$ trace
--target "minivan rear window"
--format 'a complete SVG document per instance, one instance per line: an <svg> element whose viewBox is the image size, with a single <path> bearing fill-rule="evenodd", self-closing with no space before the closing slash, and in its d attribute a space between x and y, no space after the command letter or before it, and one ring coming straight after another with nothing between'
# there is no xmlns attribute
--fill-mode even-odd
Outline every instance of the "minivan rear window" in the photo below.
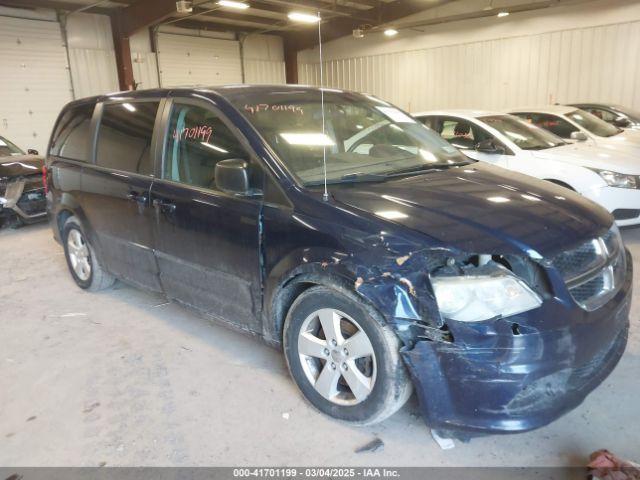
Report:
<svg viewBox="0 0 640 480"><path fill-rule="evenodd" d="M98 134L97 145L96 163L101 166L117 170L147 175L151 175L153 171L153 165L151 153L151 145L156 115L160 101L139 101L137 102L127 102L109 103L104 106Z"/></svg>
<svg viewBox="0 0 640 480"><path fill-rule="evenodd" d="M70 108L62 115L56 127L50 149L49 153L51 155L73 160L89 162L89 155L91 120L95 104L93 103L86 104L78 105Z"/></svg>

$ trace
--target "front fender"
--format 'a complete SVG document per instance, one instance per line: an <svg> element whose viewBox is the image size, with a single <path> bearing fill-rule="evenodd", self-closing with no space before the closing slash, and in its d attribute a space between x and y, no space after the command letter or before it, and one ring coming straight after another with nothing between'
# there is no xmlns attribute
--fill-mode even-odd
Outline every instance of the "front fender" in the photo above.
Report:
<svg viewBox="0 0 640 480"><path fill-rule="evenodd" d="M405 345L412 345L419 337L438 338L442 335L438 329L443 325L428 274L429 264L435 257L451 252L421 250L400 255L392 249L374 248L358 254L341 252L320 247L314 248L309 247L294 251L278 263L265 282L265 302L266 306L265 337L278 344L281 340L283 324L288 308L299 293L310 285L321 284L348 289L380 313L385 322L392 326Z"/></svg>

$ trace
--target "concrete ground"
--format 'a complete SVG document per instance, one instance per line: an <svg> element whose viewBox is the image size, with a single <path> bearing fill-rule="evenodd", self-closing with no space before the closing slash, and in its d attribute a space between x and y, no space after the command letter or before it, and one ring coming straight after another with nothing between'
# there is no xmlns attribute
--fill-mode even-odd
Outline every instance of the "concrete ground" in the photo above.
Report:
<svg viewBox="0 0 640 480"><path fill-rule="evenodd" d="M275 465L500 466L550 466L583 465L589 453L604 447L624 458L639 460L638 411L640 359L639 297L637 289L633 299L631 337L625 355L612 375L576 410L547 427L525 434L475 439L452 450L440 450L419 418L415 398L383 424L367 428L353 428L324 417L306 404L289 377L281 353L255 340L213 324L176 305L166 303L164 299L119 283L113 290L89 294L76 287L67 271L62 248L54 242L46 224L0 232L0 466L56 466L139 465L152 466ZM625 241L635 256L636 285L640 279L640 229L624 232ZM384 442L384 450L355 454L356 449L378 437Z"/></svg>

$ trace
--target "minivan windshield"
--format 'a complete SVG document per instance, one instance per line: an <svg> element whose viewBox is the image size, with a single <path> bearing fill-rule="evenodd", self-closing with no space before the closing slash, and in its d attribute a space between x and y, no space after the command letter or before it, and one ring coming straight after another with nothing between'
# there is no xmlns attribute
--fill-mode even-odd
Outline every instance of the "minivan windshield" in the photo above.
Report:
<svg viewBox="0 0 640 480"><path fill-rule="evenodd" d="M603 137L610 137L619 134L622 130L600 119L592 114L582 110L576 110L566 114L566 116L581 126L595 135Z"/></svg>
<svg viewBox="0 0 640 480"><path fill-rule="evenodd" d="M327 89L324 90L324 116L321 101L320 89L294 91L288 89L234 96L229 99L249 120L288 168L306 186L321 184L324 178L323 149L326 154L327 182L334 183L361 181L383 181L390 176L407 175L430 169L438 169L467 164L472 162L438 135L405 113L387 103L373 97Z"/></svg>
<svg viewBox="0 0 640 480"><path fill-rule="evenodd" d="M501 133L523 150L539 150L551 148L567 144L564 141L555 135L545 130L511 115L493 115L489 116L479 117L480 120Z"/></svg>
<svg viewBox="0 0 640 480"><path fill-rule="evenodd" d="M21 149L11 142L5 138L0 136L0 163L5 162L10 160L10 158L4 158L19 155L23 155L25 154Z"/></svg>

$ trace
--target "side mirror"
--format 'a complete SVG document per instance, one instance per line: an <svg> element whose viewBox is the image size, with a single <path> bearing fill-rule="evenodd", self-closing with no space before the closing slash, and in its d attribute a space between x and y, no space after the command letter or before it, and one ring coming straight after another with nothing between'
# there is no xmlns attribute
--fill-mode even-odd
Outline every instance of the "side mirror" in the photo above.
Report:
<svg viewBox="0 0 640 480"><path fill-rule="evenodd" d="M32 149L28 149L27 152L30 155L37 155L39 154L38 150Z"/></svg>
<svg viewBox="0 0 640 480"><path fill-rule="evenodd" d="M217 163L215 169L215 185L221 190L227 193L233 194L246 195L250 193L249 182L248 164L245 160L239 159L226 159Z"/></svg>
<svg viewBox="0 0 640 480"><path fill-rule="evenodd" d="M505 151L504 147L496 145L492 139L486 139L479 142L475 145L475 150L482 153L491 154L495 154L504 155Z"/></svg>
<svg viewBox="0 0 640 480"><path fill-rule="evenodd" d="M619 116L613 120L613 124L617 127L621 128L625 128L629 126L630 122L628 118L621 116Z"/></svg>
<svg viewBox="0 0 640 480"><path fill-rule="evenodd" d="M588 140L587 136L584 132L580 131L575 131L570 134L570 139L575 140L581 142Z"/></svg>

